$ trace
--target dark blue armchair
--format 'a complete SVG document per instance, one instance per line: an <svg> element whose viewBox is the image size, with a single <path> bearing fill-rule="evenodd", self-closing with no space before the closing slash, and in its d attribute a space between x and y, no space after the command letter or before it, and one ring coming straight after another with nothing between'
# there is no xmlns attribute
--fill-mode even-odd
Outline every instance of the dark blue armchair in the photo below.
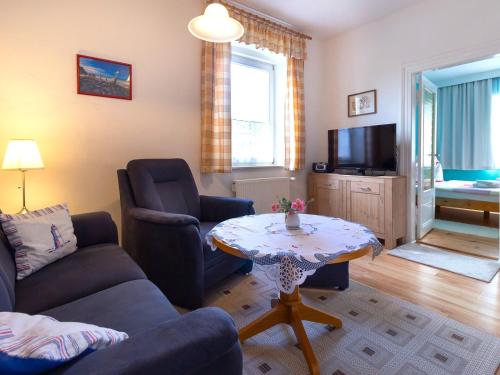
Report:
<svg viewBox="0 0 500 375"><path fill-rule="evenodd" d="M205 235L218 223L227 219L254 213L253 201L237 198L200 196L188 164L183 159L144 159L129 161L126 170L118 170L122 218L122 233L123 247L141 267L149 278L161 289L174 304L191 309L203 306L204 290L237 271L248 273L252 268L252 262L226 254L220 250L212 251L206 242Z"/></svg>

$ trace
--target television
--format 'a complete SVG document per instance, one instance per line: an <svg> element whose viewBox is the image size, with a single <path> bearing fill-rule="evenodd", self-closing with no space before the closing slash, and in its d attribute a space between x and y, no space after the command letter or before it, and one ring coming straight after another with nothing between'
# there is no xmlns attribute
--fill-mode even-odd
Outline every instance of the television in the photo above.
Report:
<svg viewBox="0 0 500 375"><path fill-rule="evenodd" d="M329 130L328 134L329 148L329 167L331 170L340 169L348 169L357 170L363 172L366 170L381 171L396 171L396 124L385 124L372 126Z"/></svg>

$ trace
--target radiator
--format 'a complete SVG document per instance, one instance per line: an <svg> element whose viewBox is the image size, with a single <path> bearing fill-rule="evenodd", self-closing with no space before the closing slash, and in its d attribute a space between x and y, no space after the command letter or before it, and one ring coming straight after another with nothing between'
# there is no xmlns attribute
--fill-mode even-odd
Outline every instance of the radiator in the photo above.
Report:
<svg viewBox="0 0 500 375"><path fill-rule="evenodd" d="M266 213L271 212L271 204L282 197L289 199L290 195L291 178L287 177L274 177L270 178L259 178L253 179L233 180L233 191L236 197L245 198L253 200L256 213Z"/></svg>

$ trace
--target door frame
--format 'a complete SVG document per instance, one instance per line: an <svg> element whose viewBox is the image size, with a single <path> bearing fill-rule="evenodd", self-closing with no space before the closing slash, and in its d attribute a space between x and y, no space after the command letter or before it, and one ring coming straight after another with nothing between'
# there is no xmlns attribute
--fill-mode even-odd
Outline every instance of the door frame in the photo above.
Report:
<svg viewBox="0 0 500 375"><path fill-rule="evenodd" d="M500 39L494 41L465 49L456 50L415 62L403 64L402 71L402 116L401 121L398 127L399 149L399 174L407 177L407 195L409 199L407 201L407 233L405 242L414 242L416 239L416 188L415 184L417 173L416 161L415 122L415 97L416 93L415 89L415 74L434 69L443 68L489 58L500 53Z"/></svg>

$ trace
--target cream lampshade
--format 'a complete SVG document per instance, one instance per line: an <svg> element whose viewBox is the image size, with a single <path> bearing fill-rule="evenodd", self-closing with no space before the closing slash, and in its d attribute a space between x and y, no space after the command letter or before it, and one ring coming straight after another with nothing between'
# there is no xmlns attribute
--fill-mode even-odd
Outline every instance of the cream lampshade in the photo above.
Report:
<svg viewBox="0 0 500 375"><path fill-rule="evenodd" d="M22 139L18 140L13 140L9 141L2 165L2 169L7 170L18 170L22 172L22 183L23 205L20 213L27 213L25 194L25 171L33 169L42 169L44 166L37 144L34 140Z"/></svg>
<svg viewBox="0 0 500 375"><path fill-rule="evenodd" d="M240 22L230 17L228 11L222 4L216 3L212 3L207 6L203 15L194 18L189 22L188 27L191 34L197 38L200 39L211 42L219 43L230 42L239 39L244 33L244 29Z"/></svg>

